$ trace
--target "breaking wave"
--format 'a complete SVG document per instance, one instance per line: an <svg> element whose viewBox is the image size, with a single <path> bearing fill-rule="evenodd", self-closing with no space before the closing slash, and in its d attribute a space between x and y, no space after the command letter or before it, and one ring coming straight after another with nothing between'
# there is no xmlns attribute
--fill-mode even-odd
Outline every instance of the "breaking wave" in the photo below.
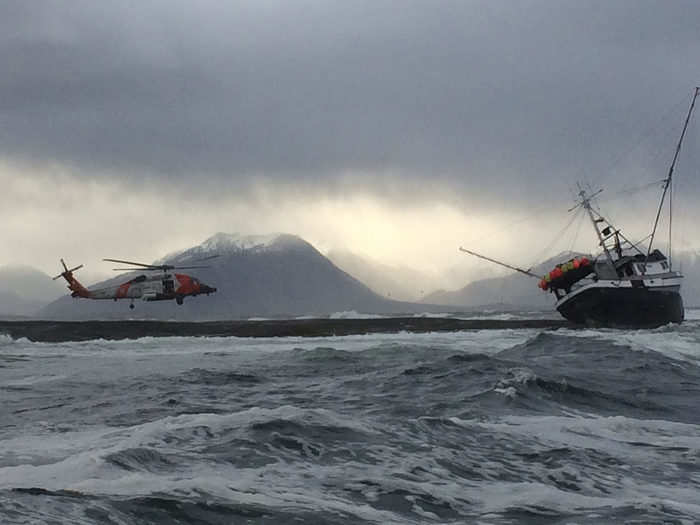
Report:
<svg viewBox="0 0 700 525"><path fill-rule="evenodd" d="M71 343L37 343L0 336L0 391L6 411L0 431L0 512L4 523L50 522L181 523L541 523L694 522L700 520L696 477L700 438L699 324L688 323L649 331L568 330L481 330L433 334L377 334L347 337L254 339L181 337Z"/></svg>

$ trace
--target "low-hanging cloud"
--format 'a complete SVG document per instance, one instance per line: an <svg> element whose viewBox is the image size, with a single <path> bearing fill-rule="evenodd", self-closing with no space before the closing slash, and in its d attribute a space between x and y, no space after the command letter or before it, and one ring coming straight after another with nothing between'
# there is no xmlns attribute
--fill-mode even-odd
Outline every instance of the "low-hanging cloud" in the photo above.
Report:
<svg viewBox="0 0 700 525"><path fill-rule="evenodd" d="M552 176L568 176L577 168L604 170L612 154L650 123L640 117L658 115L692 88L699 72L693 59L700 49L697 25L700 9L696 3L578 2L500 4L489 2L354 2L345 4L268 2L153 2L133 4L80 2L2 3L0 61L5 69L0 82L1 150L5 157L60 162L98 173L120 171L124 176L177 177L186 180L212 176L231 181L261 174L318 185L349 172L393 173L420 178L436 175L458 183L534 186Z"/></svg>
<svg viewBox="0 0 700 525"><path fill-rule="evenodd" d="M24 212L4 209L5 228L39 240L46 218L61 216L97 223L105 235L126 240L109 214L139 215L131 207L144 208L140 256L150 255L159 222L167 227L175 219L157 215L183 211L197 226L178 225L186 234L169 245L193 241L210 229L257 230L284 224L277 210L294 217L298 231L331 248L332 238L357 249L359 229L325 220L326 233L313 226L308 210L353 221L352 208L406 230L417 227L407 213L429 222L430 212L452 245L481 231L496 232L515 218L546 204L565 212L577 180L602 181L611 187L641 185L664 177L693 86L700 80L696 57L700 49L700 6L695 2L429 2L364 1L340 3L263 1L259 2L10 2L0 4L0 154L5 178L23 198ZM61 187L46 203L23 188L21 178L33 179L36 192ZM420 232L413 241L405 257L421 257ZM381 250L382 238L373 244L366 238L359 251ZM685 183L686 197L700 194L691 176ZM89 204L68 198L68 194L93 196ZM516 245L508 236L494 234L498 242ZM687 140L697 148L698 134L692 131ZM258 220L243 221L246 213Z"/></svg>

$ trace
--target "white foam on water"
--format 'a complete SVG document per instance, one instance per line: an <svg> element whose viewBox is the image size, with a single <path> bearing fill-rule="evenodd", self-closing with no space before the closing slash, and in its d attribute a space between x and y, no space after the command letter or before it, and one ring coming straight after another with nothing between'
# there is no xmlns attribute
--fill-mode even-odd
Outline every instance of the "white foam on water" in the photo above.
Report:
<svg viewBox="0 0 700 525"><path fill-rule="evenodd" d="M511 399L515 399L517 396L517 385L523 385L535 381L537 378L536 374L528 368L524 367L514 367L516 368L511 368L506 371L506 376L500 379L496 384L493 389L494 392L501 394Z"/></svg>
<svg viewBox="0 0 700 525"><path fill-rule="evenodd" d="M697 519L700 518L700 503L697 497L697 487L700 482L700 476L693 476L696 486L675 479L672 472L676 467L672 460L696 462L700 451L700 426L659 420L642 420L623 416L605 417L519 416L506 416L492 422L451 418L452 422L471 430L484 429L520 444L524 449L593 451L602 452L625 463L613 469L588 465L579 466L569 463L562 470L544 465L522 464L521 468L531 469L533 475L546 479L576 480L579 489L576 493L547 484L530 481L507 482L490 481L465 491L466 495L482 502L484 512L498 512L508 508L538 506L566 513L584 509L633 507L662 504ZM578 467L590 469L585 472L577 472ZM671 457L670 449L677 457Z"/></svg>
<svg viewBox="0 0 700 525"><path fill-rule="evenodd" d="M0 349L4 349L7 347L17 344L32 344L27 338L14 338L8 334L0 332Z"/></svg>
<svg viewBox="0 0 700 525"><path fill-rule="evenodd" d="M688 360L695 361L700 360L700 326L693 323L685 323L681 325L669 325L655 329L637 330L591 329L572 330L568 329L560 329L555 333L572 337L576 337L596 339L620 346L627 346L637 351L653 351L658 352L674 359Z"/></svg>
<svg viewBox="0 0 700 525"><path fill-rule="evenodd" d="M64 488L85 476L85 472L91 473L103 465L104 456L132 448L149 447L168 452L175 452L167 442L167 437L174 432L189 431L205 426L213 435L226 431L237 431L244 432L253 425L276 420L294 421L304 425L333 426L367 434L377 434L376 426L347 418L326 409L305 409L286 405L271 409L253 407L243 411L227 414L187 414L166 417L130 427L99 427L73 432L45 432L33 435L22 435L0 441L0 457L13 460L14 465L0 468L0 489L37 486L58 490ZM192 452L196 447L198 438L191 434L189 448Z"/></svg>
<svg viewBox="0 0 700 525"><path fill-rule="evenodd" d="M685 320L688 321L696 321L700 320L700 308L686 308L685 311Z"/></svg>
<svg viewBox="0 0 700 525"><path fill-rule="evenodd" d="M426 312L413 314L413 317L436 318L445 318L463 320L492 320L499 321L522 320L562 320L562 317L555 311L526 311L510 312L486 310L481 311L459 312L440 313Z"/></svg>
<svg viewBox="0 0 700 525"><path fill-rule="evenodd" d="M343 464L325 467L302 461L290 463L282 458L261 467L245 468L236 467L227 462L214 462L199 452L211 444L213 437L225 432L226 438L247 432L252 425L280 419L305 424L331 425L371 434L376 433L375 425L349 419L326 409L302 409L291 405L272 409L254 408L230 414L191 414L169 417L131 427L117 428L101 427L82 431L17 437L0 442L0 457L12 457L15 461L24 458L28 463L0 467L0 490L36 487L53 491L68 490L96 496L136 497L160 494L189 497L200 501L204 497L239 504L251 504L288 511L329 512L346 515L378 523L402 523L406 520L389 511L382 510L329 493L323 480L343 475ZM177 471L168 473L134 472L120 468L107 461L108 456L135 448L148 448L163 454L185 455L187 460L180 459ZM188 440L185 448L171 437L176 433ZM197 433L204 426L208 432Z"/></svg>
<svg viewBox="0 0 700 525"><path fill-rule="evenodd" d="M72 489L87 494L132 497L146 496L154 494L168 494L178 496L182 499L192 498L199 501L204 497L212 503L234 503L238 505L249 505L295 513L302 511L317 514L324 512L348 516L375 523L402 524L407 522L406 518L388 511L374 508L368 504L349 500L329 492L322 486L325 477L323 467L314 468L300 463L290 464L279 463L260 468L236 469L226 465L200 465L190 471L177 476L167 477L146 473L127 474L117 479L87 479L80 483L74 484Z"/></svg>
<svg viewBox="0 0 700 525"><path fill-rule="evenodd" d="M536 438L543 443L547 443L553 446L574 446L578 448L592 448L600 450L601 445L605 446L604 450L611 452L619 452L621 447L630 452L627 446L631 443L642 443L656 448L671 447L683 447L694 450L700 451L700 426L696 425L662 420L647 420L621 416L599 417L531 416L504 416L493 422L479 422L451 418L452 422L469 427L473 425L530 438ZM653 448L640 448L641 458L654 453Z"/></svg>
<svg viewBox="0 0 700 525"><path fill-rule="evenodd" d="M422 508L419 495L427 495L468 516L481 512L486 523L505 510L540 506L565 513L632 507L652 509L659 504L700 520L700 508L696 502L700 476L694 475L695 486L670 474L651 482L637 471L677 468L672 459L682 454L690 464L700 456L700 426L659 420L643 420L625 417L506 416L491 420L450 418L464 429L465 440L474 435L493 435L523 452L564 448L578 451L602 451L626 463L594 472L594 480L588 479L583 466L570 462L562 468L518 459L514 467L495 455L500 448L484 444L477 450L452 450L420 441L420 436L406 435L411 451L391 444L369 444L364 451L372 455L372 461L349 460L327 465L293 455L278 455L273 463L244 469L201 453L219 435L243 436L254 424L279 419L307 425L331 425L371 435L386 431L378 421L350 418L330 410L306 409L288 405L272 409L253 408L227 414L185 414L120 428L99 426L61 433L38 425L0 442L0 479L0 489L39 487L49 490L76 490L88 494L127 497L167 494L178 497L256 505L288 511L329 512L379 523L406 523L412 517L373 507L343 493L346 489L362 493L370 503L385 494L403 494L420 521L435 520L430 507ZM436 352L494 353L526 342L542 332L534 329L468 331L421 334L407 333L315 338L208 338L180 337L54 344L13 341L2 347L2 354L41 357L46 367L54 361L62 372L79 373L82 366L95 373L108 367L112 380L150 366L167 368L170 359L184 364L186 371L200 365L199 354L222 354L230 365L238 356L270 359L271 354L301 349L332 348L349 352L421 346ZM649 331L559 330L555 333L611 341L645 351L669 343L672 351L689 357L693 350L682 346L698 337L685 325ZM109 455L135 448L148 448L165 455L185 455L174 473L130 472L106 460ZM473 455L483 479L466 480L439 462L452 454ZM45 377L39 373L32 362L16 361L0 378L27 384L58 372L49 368ZM536 377L529 367L512 367L498 387L503 395ZM560 490L546 479L563 482L575 478L579 491ZM503 481L504 472L519 476L519 481ZM120 363L138 363L122 370L115 365ZM67 355L69 361L47 359ZM599 482L610 494L595 486Z"/></svg>
<svg viewBox="0 0 700 525"><path fill-rule="evenodd" d="M425 311L427 312L417 313L412 315L411 317L418 318L459 318L454 316L454 315L450 313L434 313Z"/></svg>
<svg viewBox="0 0 700 525"><path fill-rule="evenodd" d="M3 382L3 386L8 387L28 386L55 381L59 381L67 378L68 376L64 374L41 374L39 375L31 375L16 379L11 379Z"/></svg>
<svg viewBox="0 0 700 525"><path fill-rule="evenodd" d="M700 507L697 503L694 488L660 480L647 481L623 478L607 481L605 491L599 488L572 464L559 468L546 464L535 464L522 460L513 466L511 457L506 460L492 452L485 456L482 444L463 450L463 454L474 458L472 465L479 474L470 480L458 476L443 466L454 462L454 455L460 452L438 447L428 447L429 452L416 451L403 454L390 447L370 446L377 463L371 465L348 462L343 469L342 480L346 487L362 492L367 500L376 501L383 493L411 493L416 500L425 494L467 516L476 513L497 515L510 509L520 510L540 507L565 514L593 509L609 510L628 506L655 505L662 501L667 506L694 517L700 517ZM575 492L558 488L550 482L557 480L571 484L574 479L578 488ZM525 480L502 481L507 473ZM605 472L597 473L598 481L606 476ZM329 482L340 483L340 479L329 478Z"/></svg>
<svg viewBox="0 0 700 525"><path fill-rule="evenodd" d="M385 317L379 314L361 313L353 310L347 311L335 312L329 315L329 319L381 319Z"/></svg>
<svg viewBox="0 0 700 525"><path fill-rule="evenodd" d="M93 340L77 342L45 343L17 340L3 349L3 353L29 355L33 357L55 357L60 355L108 357L120 356L198 354L213 352L231 354L252 352L256 354L324 347L347 351L364 351L377 346L388 345L399 347L403 345L428 345L431 349L451 351L494 353L525 342L539 333L537 329L505 329L501 330L475 330L455 332L439 332L419 333L405 332L323 337L282 337L260 338L226 337L147 337L123 340Z"/></svg>
<svg viewBox="0 0 700 525"><path fill-rule="evenodd" d="M667 508L671 508L692 517L700 517L700 506L697 502L697 490L689 488L630 484L608 496L593 496L560 489L551 485L537 482L485 482L478 489L468 488L464 491L465 496L478 500L483 513L498 513L508 509L542 508L564 514L585 512L594 509L604 509L608 512L613 509L627 508L652 507L662 505ZM577 523L573 517L571 523Z"/></svg>
<svg viewBox="0 0 700 525"><path fill-rule="evenodd" d="M565 481L576 479L580 489L575 492L534 480L502 481L502 474L510 468L500 457L480 456L482 450L463 451L476 457L484 479L470 480L458 477L438 461L458 451L430 446L408 452L389 444L368 446L373 462L350 460L328 465L280 457L276 461L260 467L240 468L225 462L213 462L198 452L220 433L243 432L253 424L278 419L341 425L366 433L377 432L375 423L351 421L331 411L286 406L273 409L254 408L230 414L192 414L169 417L131 427L90 429L82 432L19 437L2 442L1 457L10 449L29 458L44 455L43 460L56 459L50 463L24 464L0 469L0 488L39 487L49 490L71 490L90 495L117 497L137 497L164 493L179 498L254 505L284 511L332 512L378 523L407 523L410 518L350 499L343 491L350 490L362 493L368 502L376 501L382 494L404 494L418 517L432 519L431 511L420 506L422 495L467 515L497 515L508 510L541 507L566 514L590 509L651 508L659 504L692 517L700 517L696 488L661 480L650 482L617 474L596 473L596 480L604 484L607 492L599 490L574 464L559 468L522 462L520 476ZM529 443L524 452L533 448L574 448L578 450L601 450L628 461L630 465L652 463L670 468L666 451L652 447L689 447L688 457L696 456L700 446L700 426L620 417L596 418L550 416L506 416L492 422L451 418L452 422L468 430L484 429L519 443ZM105 461L109 454L144 446L165 454L188 454L175 473L128 472ZM185 450L169 437L176 433L189 439ZM205 426L208 431L197 435L196 430ZM650 447L631 446L642 441Z"/></svg>

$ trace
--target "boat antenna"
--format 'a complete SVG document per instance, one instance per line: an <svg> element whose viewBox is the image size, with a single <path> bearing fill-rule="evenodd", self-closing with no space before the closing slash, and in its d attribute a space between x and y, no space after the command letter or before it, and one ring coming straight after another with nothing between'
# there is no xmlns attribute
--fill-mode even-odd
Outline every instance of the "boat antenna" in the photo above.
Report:
<svg viewBox="0 0 700 525"><path fill-rule="evenodd" d="M460 247L459 250L466 253L485 260L510 269L537 279L541 279L541 276L537 275L533 273L529 270L525 270L494 259L488 257L469 250L462 247Z"/></svg>
<svg viewBox="0 0 700 525"><path fill-rule="evenodd" d="M647 254L647 261L651 253L655 234L664 202L666 194L672 185L672 178L675 165L680 152L682 143L699 93L700 93L700 87L696 87L693 96L691 103L674 155L672 162L669 169L668 175L664 182L664 188L656 216L649 243ZM669 251L668 256L669 270L671 267L672 216L672 190L669 194Z"/></svg>

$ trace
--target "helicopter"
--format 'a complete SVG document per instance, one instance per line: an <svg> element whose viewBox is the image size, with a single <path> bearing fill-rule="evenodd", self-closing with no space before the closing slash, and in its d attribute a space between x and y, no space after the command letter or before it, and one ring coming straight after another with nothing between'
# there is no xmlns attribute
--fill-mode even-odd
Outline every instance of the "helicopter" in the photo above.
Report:
<svg viewBox="0 0 700 525"><path fill-rule="evenodd" d="M86 289L72 274L83 266L82 264L73 268L69 269L64 260L60 259L64 271L52 279L63 277L67 282L72 297L100 300L111 299L115 301L122 299L131 299L129 309L134 309L134 300L139 298L145 301L175 300L178 305L182 305L185 297L213 293L218 290L201 282L196 278L186 274L171 272L171 270L205 268L209 266L194 265L190 266L157 265L114 259L102 259L105 261L131 265L131 268L114 268L115 271L132 271L141 270L154 273L140 275L122 283L98 289ZM213 255L197 261L204 261L218 257L218 255Z"/></svg>

